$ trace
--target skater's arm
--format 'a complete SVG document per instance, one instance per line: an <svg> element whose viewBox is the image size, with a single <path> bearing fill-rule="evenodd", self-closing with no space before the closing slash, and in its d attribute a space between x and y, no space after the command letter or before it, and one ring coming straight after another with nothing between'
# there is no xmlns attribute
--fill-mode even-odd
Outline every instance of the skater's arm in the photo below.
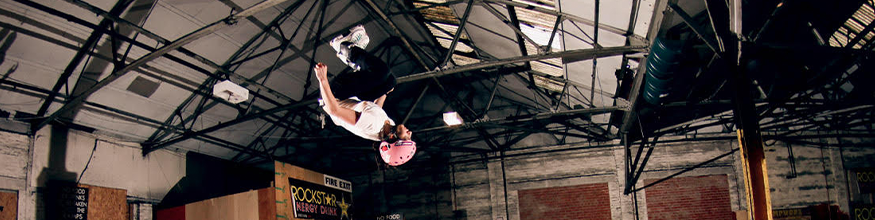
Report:
<svg viewBox="0 0 875 220"><path fill-rule="evenodd" d="M385 94L381 96L381 97L374 101L376 104L382 108L386 98L389 92L390 94L393 90L394 92L394 88L392 88Z"/></svg>
<svg viewBox="0 0 875 220"><path fill-rule="evenodd" d="M320 92L321 96L325 103L325 105L323 108L328 114L333 116L350 124L356 124L356 114L352 109L342 108L339 104L337 100L334 96L331 90L327 76L327 66L319 62L314 69L320 86Z"/></svg>
<svg viewBox="0 0 875 220"><path fill-rule="evenodd" d="M382 108L385 100L387 96L387 95L384 94L384 95L379 98L375 100L375 103Z"/></svg>
<svg viewBox="0 0 875 220"><path fill-rule="evenodd" d="M338 104L341 108L351 109L355 110L355 105L359 104L358 103L358 101L353 99L347 99L345 100L339 101Z"/></svg>

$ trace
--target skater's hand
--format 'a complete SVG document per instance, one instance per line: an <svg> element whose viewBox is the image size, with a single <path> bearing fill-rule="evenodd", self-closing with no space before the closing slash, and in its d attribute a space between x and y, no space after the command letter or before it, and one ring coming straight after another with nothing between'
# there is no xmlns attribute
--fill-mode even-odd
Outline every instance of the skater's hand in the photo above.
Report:
<svg viewBox="0 0 875 220"><path fill-rule="evenodd" d="M315 73L317 78L320 82L322 81L326 81L327 83L327 67L326 65L322 63L318 63L314 68Z"/></svg>

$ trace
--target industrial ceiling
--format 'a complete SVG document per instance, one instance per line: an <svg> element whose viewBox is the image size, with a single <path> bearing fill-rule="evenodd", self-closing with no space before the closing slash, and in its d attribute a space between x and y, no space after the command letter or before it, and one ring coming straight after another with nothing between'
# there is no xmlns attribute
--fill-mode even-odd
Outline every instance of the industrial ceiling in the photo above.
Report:
<svg viewBox="0 0 875 220"><path fill-rule="evenodd" d="M367 50L388 62L399 83L385 104L388 115L412 129L420 150L412 165L439 163L448 157L562 145L631 142L667 135L684 136L691 140L705 135L733 133L737 125L733 102L740 97L753 101L762 132L770 139L791 139L815 132L853 136L874 136L872 72L873 1L847 1L826 5L813 1L760 1L744 3L741 22L742 68L749 76L750 91L736 93L733 67L725 52L736 48L728 37L730 8L719 1L669 0L560 0L550 1L528 0L263 0L81 0L47 1L14 0L0 2L0 108L7 117L31 123L31 132L49 125L63 125L142 145L144 156L157 149L192 151L250 164L281 160L329 172L368 171L376 168L374 144L359 138L326 120L316 102L319 88L311 68L318 62L327 63L331 76L350 70L336 58L328 40L354 26L363 23L371 39ZM669 62L671 81L648 80L646 61L665 54L653 48L658 38L681 54ZM249 100L235 104L213 96L211 87L226 79L248 88ZM465 124L447 127L440 116L445 112L458 112Z"/></svg>

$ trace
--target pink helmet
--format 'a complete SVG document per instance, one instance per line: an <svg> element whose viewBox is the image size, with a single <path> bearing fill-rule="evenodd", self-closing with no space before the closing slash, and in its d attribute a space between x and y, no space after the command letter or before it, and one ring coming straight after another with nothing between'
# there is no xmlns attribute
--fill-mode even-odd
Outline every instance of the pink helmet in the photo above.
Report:
<svg viewBox="0 0 875 220"><path fill-rule="evenodd" d="M381 142L380 150L380 154L384 162L392 166L398 166L403 164L409 161L414 155L416 151L416 143L412 141L408 140L399 140L391 144L387 142Z"/></svg>

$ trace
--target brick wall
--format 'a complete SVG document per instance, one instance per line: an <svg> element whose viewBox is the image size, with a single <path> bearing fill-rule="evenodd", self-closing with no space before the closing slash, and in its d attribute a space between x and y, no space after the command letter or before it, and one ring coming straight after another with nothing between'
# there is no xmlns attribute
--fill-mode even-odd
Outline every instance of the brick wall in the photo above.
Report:
<svg viewBox="0 0 875 220"><path fill-rule="evenodd" d="M527 190L577 186L584 184L607 184L612 219L660 219L733 219L733 211L747 209L740 156L736 153L699 167L669 181L641 191L637 195L637 208L631 196L623 194L625 152L620 144L615 146L591 147L587 145L556 146L508 151L505 159L503 166L497 154L488 154L485 160L482 154L456 155L446 167L428 166L428 171L411 164L384 172L377 172L347 177L355 183L358 201L368 201L376 206L369 212L384 213L390 210L402 212L410 219L494 220L552 219L523 216L527 205L522 204ZM808 140L808 144L793 144L794 161L790 161L788 147L785 143L769 141L765 151L767 162L773 209L800 208L823 203L839 205L843 211L848 212L848 184L852 188L851 201L868 201L868 195L864 197L855 192L853 179L847 184L844 169L868 168L875 167L875 138L825 138ZM734 136L727 140L659 143L653 153L637 183L639 188L656 179L663 178L724 154L738 147ZM697 206L665 208L667 199L658 198L661 190L664 196L683 196L685 192L698 192L697 200L683 200L687 203L706 204L716 197L720 204L714 214L706 217L692 216L688 217L671 215L695 214L695 211L677 211ZM426 183L420 187L396 191L394 184L422 184L423 180L442 183ZM718 184L719 196L710 196L702 184ZM671 191L677 185L697 186L696 190ZM797 168L796 177L790 178L791 164ZM677 181L699 181L704 183L678 184ZM381 186L387 186L390 191L383 191ZM664 137L659 140L668 140L673 137ZM707 181L717 177L719 181Z"/></svg>
<svg viewBox="0 0 875 220"><path fill-rule="evenodd" d="M560 220L595 219L611 219L611 206L607 183L595 183L582 185L523 190L519 190L519 211L521 220L549 219Z"/></svg>
<svg viewBox="0 0 875 220"><path fill-rule="evenodd" d="M652 186L646 189L647 210L649 219L712 219L716 220L723 219L729 220L734 219L734 214L731 209L731 205L727 175L711 175L709 176L681 177L676 177ZM658 179L649 179L645 181L648 185Z"/></svg>

